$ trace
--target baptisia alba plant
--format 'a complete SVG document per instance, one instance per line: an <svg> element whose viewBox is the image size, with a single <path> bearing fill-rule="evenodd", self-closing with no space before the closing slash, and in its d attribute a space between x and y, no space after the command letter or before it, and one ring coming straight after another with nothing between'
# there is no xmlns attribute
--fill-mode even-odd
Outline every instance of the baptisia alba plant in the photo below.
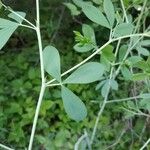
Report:
<svg viewBox="0 0 150 150"><path fill-rule="evenodd" d="M80 137L75 145L75 150L79 149L79 146L82 141L86 139L86 145L89 150L91 150L93 142L94 141L98 125L100 118L107 104L131 100L135 98L132 97L119 100L113 100L109 101L109 94L114 90L118 91L118 86L117 77L121 75L124 80L129 80L133 81L138 80L144 80L145 84L149 83L150 73L150 57L148 49L150 33L149 26L140 33L140 26L146 26L141 23L142 17L145 11L147 0L145 0L140 14L137 20L133 20L132 16L126 11L123 0L119 0L122 7L122 12L117 12L111 0L104 0L102 5L98 5L90 1L73 0L73 3L64 3L71 11L73 15L78 15L82 13L96 26L106 28L109 30L110 34L106 43L100 47L96 39L94 30L92 26L87 24L82 24L82 33L75 31L75 39L77 43L74 47L75 51L81 53L90 52L91 54L81 62L63 73L61 70L60 56L58 51L54 46L49 45L43 48L42 44L40 26L40 21L39 0L36 0L36 20L35 25L26 19L25 18L25 13L15 11L1 3L2 7L10 11L7 19L0 18L0 48L1 50L15 30L20 26L32 29L36 32L38 41L41 73L41 89L35 113L28 149L29 150L33 149L33 143L40 109L45 91L45 89L55 86L61 86L61 95L65 111L69 118L78 122L84 120L88 114L86 106L80 98L80 95L77 95L70 90L67 85L70 84L89 84L95 82L97 83L96 90L99 90L103 98L103 102L99 104L100 107L91 136L87 133ZM150 110L147 104L149 98L150 100L149 87L144 92L135 97L141 100L140 107ZM150 116L148 115L138 109L134 113L141 115ZM89 61L95 56L99 56L100 61ZM50 81L45 80L47 75L48 75L54 78ZM142 146L141 150L147 146L150 140L149 140ZM0 144L1 147L5 149L11 149L4 145ZM122 108L129 111L128 108ZM100 10L99 7L103 5ZM134 72L134 68L136 68Z"/></svg>

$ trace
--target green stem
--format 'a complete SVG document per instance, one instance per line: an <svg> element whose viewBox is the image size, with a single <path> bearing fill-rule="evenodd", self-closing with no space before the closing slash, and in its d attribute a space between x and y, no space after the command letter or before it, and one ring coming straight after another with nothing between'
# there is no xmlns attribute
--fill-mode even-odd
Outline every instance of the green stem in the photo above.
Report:
<svg viewBox="0 0 150 150"><path fill-rule="evenodd" d="M122 102L136 99L140 99L142 97L138 96L134 96L136 97L132 97L121 99L116 100L118 99L114 100L107 101L107 104L118 102Z"/></svg>
<svg viewBox="0 0 150 150"><path fill-rule="evenodd" d="M36 26L26 19L19 14L14 11L9 7L8 7L4 4L1 2L0 1L1 4L4 8L9 10L9 11L17 16L23 20L34 28L36 28Z"/></svg>
<svg viewBox="0 0 150 150"><path fill-rule="evenodd" d="M46 86L45 88L45 85L43 85L42 84L41 89L38 101L35 114L33 123L32 130L30 138L28 150L32 150L33 142L35 134L35 132L37 124L39 114L41 105L42 103L43 98Z"/></svg>
<svg viewBox="0 0 150 150"><path fill-rule="evenodd" d="M0 144L0 147L6 150L15 150L13 149L8 147L2 144Z"/></svg>
<svg viewBox="0 0 150 150"><path fill-rule="evenodd" d="M37 105L35 114L32 128L31 135L30 139L29 144L28 150L32 150L33 140L34 140L35 132L37 124L39 114L43 98L46 87L45 82L44 66L43 59L43 55L42 50L43 50L42 46L42 42L40 28L40 19L39 4L39 0L36 0L36 10L37 14L36 12L37 15L36 30L38 41L39 50L40 60L41 75L42 85L41 84L41 89Z"/></svg>
<svg viewBox="0 0 150 150"><path fill-rule="evenodd" d="M123 1L124 0L119 0L121 1L121 5L123 10L123 13L127 23L129 23L127 15Z"/></svg>
<svg viewBox="0 0 150 150"><path fill-rule="evenodd" d="M150 137L145 144L139 149L142 150L150 143Z"/></svg>
<svg viewBox="0 0 150 150"><path fill-rule="evenodd" d="M138 18L138 19L135 29L134 33L136 33L137 29L139 28L140 22L142 18L144 12L147 2L147 0L145 0L140 14Z"/></svg>

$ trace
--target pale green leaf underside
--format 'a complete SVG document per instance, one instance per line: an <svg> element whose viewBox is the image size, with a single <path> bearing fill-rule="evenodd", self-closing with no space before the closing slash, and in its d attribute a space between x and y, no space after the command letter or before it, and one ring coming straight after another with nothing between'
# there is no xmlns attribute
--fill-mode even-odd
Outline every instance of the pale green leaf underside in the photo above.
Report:
<svg viewBox="0 0 150 150"><path fill-rule="evenodd" d="M140 97L144 99L150 99L150 93L142 93L144 94L140 94Z"/></svg>
<svg viewBox="0 0 150 150"><path fill-rule="evenodd" d="M115 19L115 12L113 4L111 0L104 0L104 10L106 15L111 27L113 27Z"/></svg>
<svg viewBox="0 0 150 150"><path fill-rule="evenodd" d="M74 50L81 53L87 52L93 49L94 48L93 45L89 44L84 44L82 47L80 43L79 43L74 46Z"/></svg>
<svg viewBox="0 0 150 150"><path fill-rule="evenodd" d="M131 23L122 23L118 25L115 29L114 33L114 37L119 37L128 35L132 34L134 27Z"/></svg>
<svg viewBox="0 0 150 150"><path fill-rule="evenodd" d="M23 19L16 15L17 14L11 13L7 16L10 18L14 19L16 22L21 23L22 23ZM23 17L24 19L26 15L26 13L18 11L16 11L16 13Z"/></svg>
<svg viewBox="0 0 150 150"><path fill-rule="evenodd" d="M85 37L86 37L91 40L92 43L95 44L96 44L95 34L93 28L90 26L86 24L83 24L82 27L82 31Z"/></svg>
<svg viewBox="0 0 150 150"><path fill-rule="evenodd" d="M129 69L125 66L124 65L121 69L121 72L123 76L125 79L126 80L130 80L132 76L132 75Z"/></svg>
<svg viewBox="0 0 150 150"><path fill-rule="evenodd" d="M19 25L17 23L10 21L6 19L0 18L0 29L3 28L5 28L14 26Z"/></svg>
<svg viewBox="0 0 150 150"><path fill-rule="evenodd" d="M3 47L7 42L15 30L17 29L18 25L15 24L14 26L1 29L0 32L0 51Z"/></svg>
<svg viewBox="0 0 150 150"><path fill-rule="evenodd" d="M72 15L75 16L80 14L80 11L78 11L77 7L71 3L64 3L65 6L70 10Z"/></svg>
<svg viewBox="0 0 150 150"><path fill-rule="evenodd" d="M93 21L93 22L105 27L110 28L110 27L109 23L106 18L99 9L92 5L86 4L82 6L82 10L87 17L92 21Z"/></svg>
<svg viewBox="0 0 150 150"><path fill-rule="evenodd" d="M86 4L90 4L91 6L92 2L88 1L78 0L73 0L74 3L79 7L81 7Z"/></svg>
<svg viewBox="0 0 150 150"><path fill-rule="evenodd" d="M59 81L61 81L61 77L60 64L60 58L58 50L54 47L52 46L47 46L43 51L44 67L47 73L48 73L54 78Z"/></svg>
<svg viewBox="0 0 150 150"><path fill-rule="evenodd" d="M104 71L104 66L101 64L97 62L90 62L88 63L87 63L83 65L80 67L69 76L64 82L65 83L74 83L72 84L76 83L83 84L94 82L100 80L100 77L103 75Z"/></svg>
<svg viewBox="0 0 150 150"><path fill-rule="evenodd" d="M70 118L76 121L80 121L84 119L87 115L87 110L84 103L81 100L78 96L77 96L71 91L67 88L63 86L62 85L61 93L63 101L64 107L66 112Z"/></svg>
<svg viewBox="0 0 150 150"><path fill-rule="evenodd" d="M13 33L17 28L19 25L18 23L12 21L6 19L0 18L0 51L7 42ZM20 22L19 23L21 23L23 19L19 19L16 15L11 13L12 14L7 15L11 18L16 19ZM21 12L19 12L20 14L23 18L25 17L25 13Z"/></svg>

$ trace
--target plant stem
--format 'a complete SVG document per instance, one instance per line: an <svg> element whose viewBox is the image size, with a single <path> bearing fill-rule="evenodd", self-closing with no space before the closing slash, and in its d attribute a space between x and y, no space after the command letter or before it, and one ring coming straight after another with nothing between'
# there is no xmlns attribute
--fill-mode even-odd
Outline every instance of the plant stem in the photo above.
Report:
<svg viewBox="0 0 150 150"><path fill-rule="evenodd" d="M102 105L98 113L94 127L91 138L91 145L92 145L95 137L98 125L100 118L101 115L106 105L106 104L108 97L110 89L110 85L107 91L107 93L105 97Z"/></svg>
<svg viewBox="0 0 150 150"><path fill-rule="evenodd" d="M45 90L46 86L44 84L43 86L42 84L41 89L38 101L35 114L33 123L32 130L31 134L30 139L28 150L32 150L32 148L34 137L37 124L37 122L40 110L41 105Z"/></svg>
<svg viewBox="0 0 150 150"><path fill-rule="evenodd" d="M114 78L116 78L119 73L122 66L124 62L128 56L131 50L137 45L141 38L144 38L142 36L137 40L136 44L135 42L132 46L128 46L130 47L128 48L126 53L122 61L122 62L118 67L114 75ZM132 40L132 39L131 38L131 40ZM130 43L131 45L131 42Z"/></svg>
<svg viewBox="0 0 150 150"><path fill-rule="evenodd" d="M0 144L0 147L6 150L15 150L13 149L8 147L2 144Z"/></svg>
<svg viewBox="0 0 150 150"><path fill-rule="evenodd" d="M123 136L126 132L126 130L124 128L120 135L116 141L116 142L104 149L105 150L109 149L113 147L118 144Z"/></svg>
<svg viewBox="0 0 150 150"><path fill-rule="evenodd" d="M85 134L83 134L78 140L75 145L74 148L74 150L79 150L79 146L81 142L85 139L87 135Z"/></svg>
<svg viewBox="0 0 150 150"><path fill-rule="evenodd" d="M39 24L37 22L36 34L37 32L38 44L39 48L40 62L41 74L42 84L45 84L45 77L44 68L43 55L43 51L42 42L40 28Z"/></svg>
<svg viewBox="0 0 150 150"><path fill-rule="evenodd" d="M121 1L121 5L123 10L123 13L127 23L129 23L127 15L123 1L124 0L119 0Z"/></svg>
<svg viewBox="0 0 150 150"><path fill-rule="evenodd" d="M0 3L4 8L9 10L9 11L17 16L23 20L34 28L36 28L36 26L26 19L19 14L12 10L12 9L1 2Z"/></svg>
<svg viewBox="0 0 150 150"><path fill-rule="evenodd" d="M85 128L84 132L86 136L86 141L88 149L88 150L92 150L89 137L87 132Z"/></svg>
<svg viewBox="0 0 150 150"><path fill-rule="evenodd" d="M36 30L38 41L39 50L40 60L41 76L42 83L41 85L41 89L37 105L35 114L32 128L30 140L28 150L32 150L32 148L34 137L37 124L39 114L41 105L42 103L43 98L46 87L45 82L44 66L43 59L43 55L42 50L43 52L42 43L40 28L40 19L39 4L39 0L36 0L36 11L37 17L36 22L37 20L36 25Z"/></svg>
<svg viewBox="0 0 150 150"><path fill-rule="evenodd" d="M98 128L98 123L100 119L100 117L107 103L108 95L109 97L110 87L110 83L109 81L109 85L107 93L100 109L98 113L98 115L96 119L96 123L95 123L91 138L91 146L93 142L96 134L97 126ZM115 56L117 57L118 52L121 41L122 38L120 38L119 37L118 42L116 49ZM110 79L112 79L113 77L113 71L115 67L116 66L112 66L110 76L109 80ZM117 71L115 72L116 76L114 78L115 79L119 72L121 68L122 64L121 62L120 66L119 66ZM124 59L124 61L127 57L131 49L131 46L127 51L125 56ZM137 44L137 43L133 45L132 48ZM112 41L113 43L115 39L113 39ZM134 35L133 33L132 36Z"/></svg>
<svg viewBox="0 0 150 150"><path fill-rule="evenodd" d="M142 18L144 12L147 2L147 0L145 0L140 14L138 18L138 19L134 32L135 34L138 28L139 28L140 22Z"/></svg>
<svg viewBox="0 0 150 150"><path fill-rule="evenodd" d="M142 97L138 96L134 96L136 97L131 97L122 99L114 100L107 101L107 104L118 102L122 102L136 99L140 99Z"/></svg>
<svg viewBox="0 0 150 150"><path fill-rule="evenodd" d="M150 115L148 115L140 111L141 112L135 112L131 110L124 108L122 108L130 113L134 114L135 115L148 117L150 118Z"/></svg>
<svg viewBox="0 0 150 150"><path fill-rule="evenodd" d="M145 144L139 149L142 150L150 143L150 137Z"/></svg>
<svg viewBox="0 0 150 150"><path fill-rule="evenodd" d="M91 146L93 142L95 137L98 125L100 118L101 115L104 110L105 106L106 106L107 102L111 87L110 86L110 80L112 79L113 75L113 73L115 66L112 66L110 73L110 75L109 80L110 78L109 82L109 86L107 90L106 95L103 102L101 107L98 113L98 115L96 119L96 120L92 134L91 139ZM121 39L119 39L117 45L115 52L115 57L117 57L117 56L121 42ZM115 63L115 61L112 62Z"/></svg>
<svg viewBox="0 0 150 150"><path fill-rule="evenodd" d="M19 24L20 26L31 29L36 30L36 28L34 28L34 27L22 24Z"/></svg>

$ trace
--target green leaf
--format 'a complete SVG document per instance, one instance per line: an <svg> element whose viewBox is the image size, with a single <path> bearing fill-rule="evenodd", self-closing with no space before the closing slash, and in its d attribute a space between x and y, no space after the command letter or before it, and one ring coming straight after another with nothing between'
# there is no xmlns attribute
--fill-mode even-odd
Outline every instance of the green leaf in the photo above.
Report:
<svg viewBox="0 0 150 150"><path fill-rule="evenodd" d="M18 26L18 24L14 22L1 18L0 19L0 28L6 28L16 26Z"/></svg>
<svg viewBox="0 0 150 150"><path fill-rule="evenodd" d="M129 64L133 65L141 61L142 59L142 57L138 56L132 56L128 58L127 61Z"/></svg>
<svg viewBox="0 0 150 150"><path fill-rule="evenodd" d="M79 43L75 45L74 48L75 51L82 53L90 51L95 48L92 46L94 45L88 44L86 44L82 45Z"/></svg>
<svg viewBox="0 0 150 150"><path fill-rule="evenodd" d="M101 93L104 98L107 94L109 87L114 90L118 90L118 85L117 81L116 81L113 79L108 79L103 81L98 85L97 86L98 90L101 86L102 88L101 89Z"/></svg>
<svg viewBox="0 0 150 150"><path fill-rule="evenodd" d="M108 91L110 84L109 86L109 81L107 80L105 80L105 82L102 87L101 89L101 93L104 98L107 94L108 92Z"/></svg>
<svg viewBox="0 0 150 150"><path fill-rule="evenodd" d="M1 0L0 1L0 9L1 9L3 5L2 4Z"/></svg>
<svg viewBox="0 0 150 150"><path fill-rule="evenodd" d="M132 80L135 81L141 81L146 79L150 77L149 76L147 73L136 73L138 74L134 74L132 77Z"/></svg>
<svg viewBox="0 0 150 150"><path fill-rule="evenodd" d="M127 51L128 47L127 45L122 45L119 50L119 62L121 62L124 58Z"/></svg>
<svg viewBox="0 0 150 150"><path fill-rule="evenodd" d="M42 103L40 110L40 115L46 116L44 115L46 115L46 111L49 110L50 110L50 109L54 104L54 102L50 100L44 100Z"/></svg>
<svg viewBox="0 0 150 150"><path fill-rule="evenodd" d="M1 18L0 19L0 51L9 39L13 33L17 28L19 25L18 23L11 21Z"/></svg>
<svg viewBox="0 0 150 150"><path fill-rule="evenodd" d="M93 2L94 3L98 5L102 4L101 3L101 0L92 0Z"/></svg>
<svg viewBox="0 0 150 150"><path fill-rule="evenodd" d="M106 15L111 27L113 27L115 19L115 12L113 4L111 0L104 0L104 10Z"/></svg>
<svg viewBox="0 0 150 150"><path fill-rule="evenodd" d="M149 56L150 54L149 50L145 49L147 48L140 47L135 48L137 49L138 53L144 56Z"/></svg>
<svg viewBox="0 0 150 150"><path fill-rule="evenodd" d="M78 43L82 45L87 44L92 44L92 43L91 39L90 39L83 35L79 32L78 31L74 31L75 37L75 41L78 42L80 42Z"/></svg>
<svg viewBox="0 0 150 150"><path fill-rule="evenodd" d="M109 71L111 66L110 62L102 53L100 56L100 60L101 64L103 64L105 68L106 71Z"/></svg>
<svg viewBox="0 0 150 150"><path fill-rule="evenodd" d="M126 80L130 80L132 77L132 75L129 69L125 66L124 65L121 69L121 72L123 76L125 79Z"/></svg>
<svg viewBox="0 0 150 150"><path fill-rule="evenodd" d="M140 94L140 97L144 99L149 99L150 97L150 93L143 93L145 94Z"/></svg>
<svg viewBox="0 0 150 150"><path fill-rule="evenodd" d="M144 60L142 60L133 65L134 68L136 68L136 67L146 72L149 70L149 66L147 62Z"/></svg>
<svg viewBox="0 0 150 150"><path fill-rule="evenodd" d="M72 84L76 83L83 84L94 82L101 79L99 78L103 75L104 71L104 66L102 64L95 62L90 62L88 63L87 63L83 65L80 67L69 76L64 82L65 83L74 83Z"/></svg>
<svg viewBox="0 0 150 150"><path fill-rule="evenodd" d="M86 1L88 2L81 0L73 0L73 1L77 6L82 8L82 6L86 4L90 4L91 6L92 2Z"/></svg>
<svg viewBox="0 0 150 150"><path fill-rule="evenodd" d="M16 22L21 23L22 23L23 19L16 15L17 14L11 13L7 16L10 18L14 19ZM16 13L23 17L24 19L26 15L26 13L18 11L16 11Z"/></svg>
<svg viewBox="0 0 150 150"><path fill-rule="evenodd" d="M47 73L48 73L53 77L60 82L61 80L61 75L60 62L60 58L58 50L54 47L52 46L47 46L43 51L44 67Z"/></svg>
<svg viewBox="0 0 150 150"><path fill-rule="evenodd" d="M150 55L147 59L146 63L148 67L147 71L150 72Z"/></svg>
<svg viewBox="0 0 150 150"><path fill-rule="evenodd" d="M15 25L10 27L4 28L0 30L0 51L3 47L7 42L15 30L16 30L18 26L16 23Z"/></svg>
<svg viewBox="0 0 150 150"><path fill-rule="evenodd" d="M114 47L111 45L107 45L102 51L102 55L109 61L115 61L115 54L114 56L113 51Z"/></svg>
<svg viewBox="0 0 150 150"><path fill-rule="evenodd" d="M150 100L149 102L150 99L146 99L148 98L140 100L139 104L140 108L147 110L150 110Z"/></svg>
<svg viewBox="0 0 150 150"><path fill-rule="evenodd" d="M99 9L92 5L87 4L83 4L85 5L82 5L82 10L87 17L88 18L95 23L99 24L100 25L105 27L110 28L109 22L108 22L106 18Z"/></svg>
<svg viewBox="0 0 150 150"><path fill-rule="evenodd" d="M62 85L61 93L63 101L64 107L66 112L70 118L76 121L80 121L84 119L87 115L87 110L84 104L78 96L77 96L71 91L67 88L63 86Z"/></svg>
<svg viewBox="0 0 150 150"><path fill-rule="evenodd" d="M66 5L67 7L71 12L71 15L74 16L76 16L80 14L80 10L79 12L77 8L74 4L70 3L64 3L65 7Z"/></svg>
<svg viewBox="0 0 150 150"><path fill-rule="evenodd" d="M95 89L96 90L100 89L104 84L105 84L106 80L104 80L99 83L97 85Z"/></svg>
<svg viewBox="0 0 150 150"><path fill-rule="evenodd" d="M149 47L150 45L150 40L144 40L140 42L140 45L145 47Z"/></svg>
<svg viewBox="0 0 150 150"><path fill-rule="evenodd" d="M128 35L132 34L134 27L131 23L122 23L118 25L114 30L114 37L119 37Z"/></svg>
<svg viewBox="0 0 150 150"><path fill-rule="evenodd" d="M75 35L75 40L80 43L77 43L74 47L75 51L83 53L81 52L87 52L94 49L96 45L95 33L94 32L93 28L92 28L88 25L87 24L83 24L82 27L83 36L80 32L76 31L74 31Z"/></svg>
<svg viewBox="0 0 150 150"><path fill-rule="evenodd" d="M114 90L118 90L118 84L116 80L112 79L109 80L110 84L110 87Z"/></svg>
<svg viewBox="0 0 150 150"><path fill-rule="evenodd" d="M90 26L86 24L83 24L82 27L82 31L84 36L91 40L92 43L95 44L96 44L95 34L93 28Z"/></svg>

